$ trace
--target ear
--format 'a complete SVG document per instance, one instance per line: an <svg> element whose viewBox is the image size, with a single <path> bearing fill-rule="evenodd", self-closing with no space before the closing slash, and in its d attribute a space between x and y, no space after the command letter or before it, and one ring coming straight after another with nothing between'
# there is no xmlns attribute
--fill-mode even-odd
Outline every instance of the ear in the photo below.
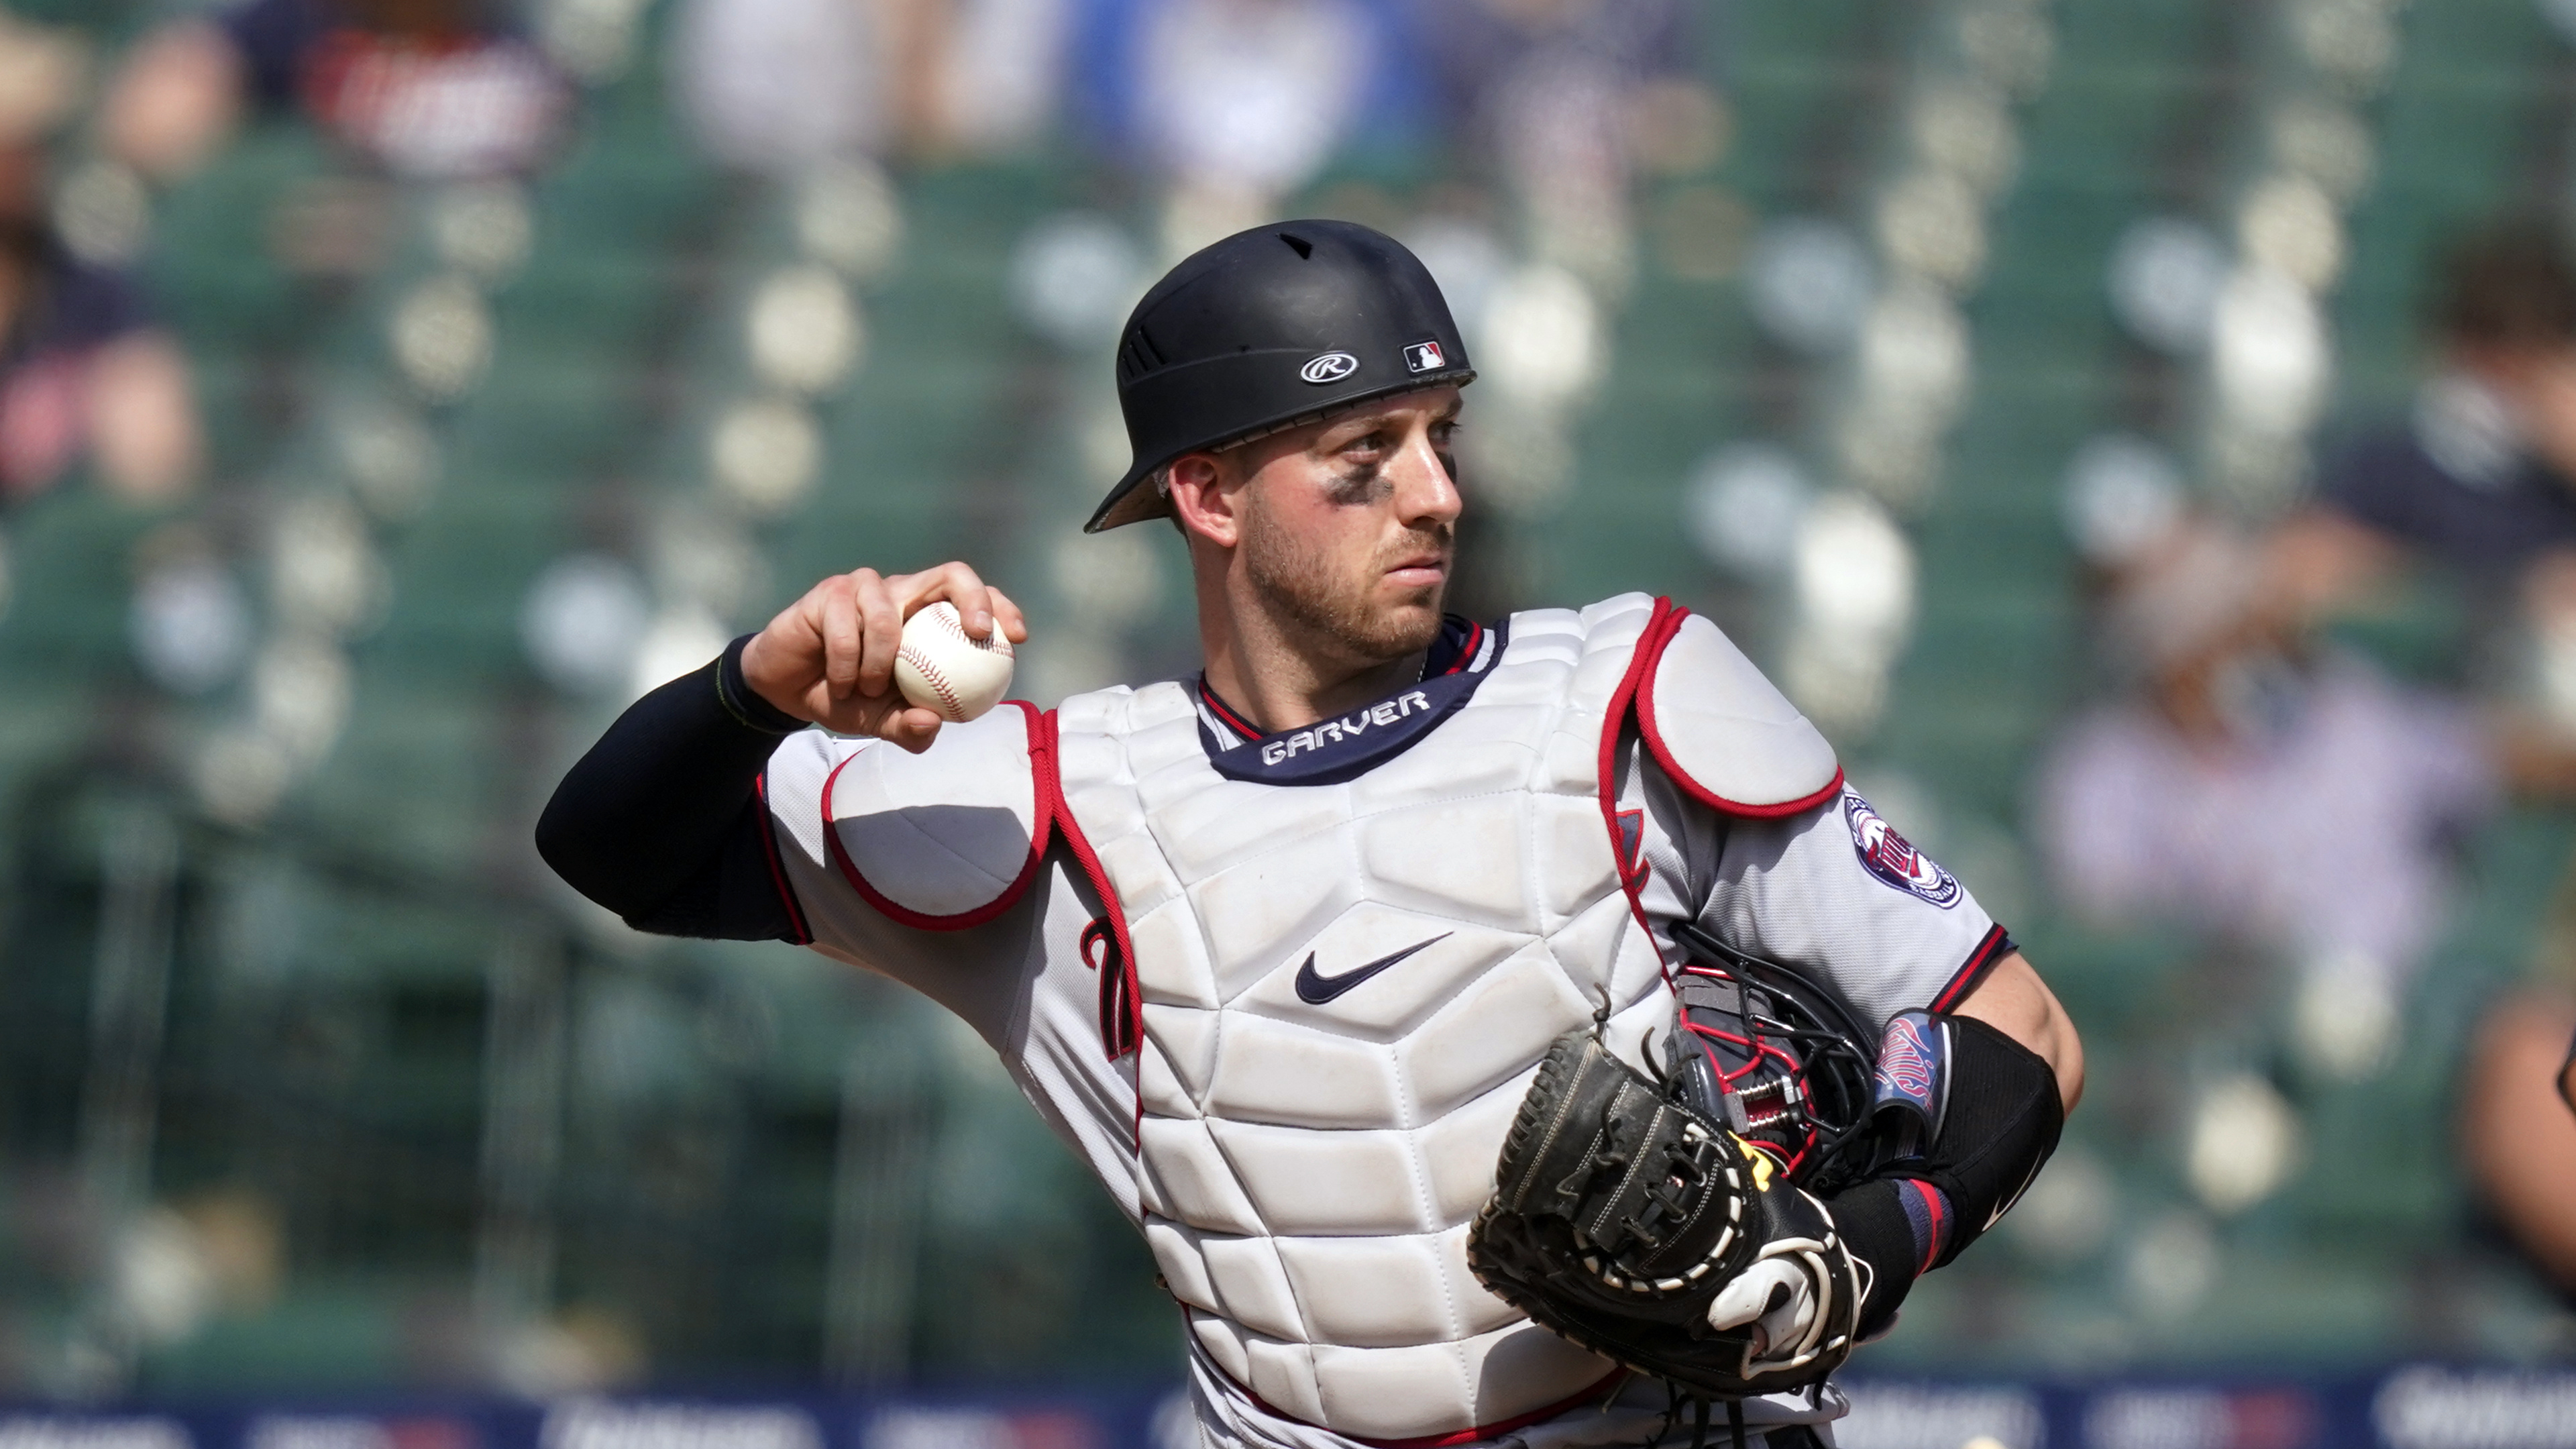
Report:
<svg viewBox="0 0 2576 1449"><path fill-rule="evenodd" d="M1211 453L1188 454L1171 465L1170 500L1185 533L1230 550L1240 539L1243 490L1222 463Z"/></svg>

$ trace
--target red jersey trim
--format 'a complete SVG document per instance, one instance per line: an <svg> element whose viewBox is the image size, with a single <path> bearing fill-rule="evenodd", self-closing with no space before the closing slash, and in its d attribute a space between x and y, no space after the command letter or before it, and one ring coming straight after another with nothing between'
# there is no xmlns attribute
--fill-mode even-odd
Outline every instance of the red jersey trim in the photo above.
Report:
<svg viewBox="0 0 2576 1449"><path fill-rule="evenodd" d="M1475 659L1484 642L1486 632L1481 623L1470 620L1469 632L1458 653L1457 658L1442 674L1456 674L1466 669Z"/></svg>
<svg viewBox="0 0 2576 1449"><path fill-rule="evenodd" d="M1943 990L1935 998L1927 1009L1936 1013L1950 1012L1970 995L1994 965L2013 951L2013 944L2004 927L1998 924L1992 926Z"/></svg>
<svg viewBox="0 0 2576 1449"><path fill-rule="evenodd" d="M1228 705L1202 679L1197 688L1199 698L1218 718L1237 733L1246 743L1261 740L1267 732L1254 726Z"/></svg>
<svg viewBox="0 0 2576 1449"><path fill-rule="evenodd" d="M1056 814L1053 807L1057 792L1051 791L1038 764L1037 738L1042 720L1034 705L1017 700L1006 702L1024 712L1026 732L1031 743L1033 823L1028 854L1017 876L996 898L971 910L949 915L924 913L899 904L872 886L851 860L839 836L832 812L832 797L839 773L865 751L855 751L832 770L821 792L822 828L828 855L857 893L880 913L904 926L933 931L961 930L989 923L1018 903L1042 868Z"/></svg>

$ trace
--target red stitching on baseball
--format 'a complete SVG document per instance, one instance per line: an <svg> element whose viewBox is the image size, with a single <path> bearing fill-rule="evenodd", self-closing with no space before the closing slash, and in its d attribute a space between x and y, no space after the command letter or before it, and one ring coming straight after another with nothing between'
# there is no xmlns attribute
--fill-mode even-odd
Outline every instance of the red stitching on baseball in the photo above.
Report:
<svg viewBox="0 0 2576 1449"><path fill-rule="evenodd" d="M981 652L1011 655L1007 639L1000 633L998 623L986 638L979 640L967 634L962 627L962 617L953 605L932 604L927 611L935 623L948 629L954 638Z"/></svg>
<svg viewBox="0 0 2576 1449"><path fill-rule="evenodd" d="M963 707L951 686L932 664L914 648L899 648L898 660L908 660L926 684L936 691L947 708L947 715L951 722L962 722Z"/></svg>

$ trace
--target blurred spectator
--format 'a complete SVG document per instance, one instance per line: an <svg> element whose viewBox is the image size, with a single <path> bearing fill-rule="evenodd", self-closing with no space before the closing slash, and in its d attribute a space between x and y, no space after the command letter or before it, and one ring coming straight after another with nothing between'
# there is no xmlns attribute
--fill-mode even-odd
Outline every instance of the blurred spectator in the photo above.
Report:
<svg viewBox="0 0 2576 1449"><path fill-rule="evenodd" d="M1372 40L1365 12L1350 0L1169 0L1148 9L1140 26L1137 106L1143 139L1153 159L1185 189L1237 189L1261 198L1277 196L1315 175L1356 120Z"/></svg>
<svg viewBox="0 0 2576 1449"><path fill-rule="evenodd" d="M2537 722L2503 734L2498 757L2523 782L2565 788L2568 740L2576 734L2576 478L2576 255L2563 228L2530 217L2499 223L2465 237L2446 253L2435 289L2436 370L2421 386L2407 424L2366 435L2328 466L2316 503L2284 528L2274 568L2284 618L2330 614L2412 559L2435 564L2468 589L2491 636L2519 635L2525 647L2516 694L2536 708ZM2471 1044L2460 1097L2462 1148L2475 1189L2513 1240L2563 1292L2576 1296L2576 1127L2554 1089L2576 1010L2565 981L2520 986L2490 1007Z"/></svg>
<svg viewBox="0 0 2576 1449"><path fill-rule="evenodd" d="M2505 766L2492 731L2464 704L2398 687L2366 663L2278 624L2266 601L2266 560L2261 546L2210 523L2185 521L2117 583L2109 611L2111 643L2135 677L2133 692L2076 720L2052 753L2041 780L2040 836L2050 870L2065 897L2084 914L2115 923L2160 917L2307 961L2365 964L2390 988L2427 948L2439 926L2452 844L2493 805Z"/></svg>
<svg viewBox="0 0 2576 1449"><path fill-rule="evenodd" d="M1430 106L1424 58L1407 9L1381 0L1079 0L1067 40L1069 104L1073 119L1093 140L1164 183L1166 248L1178 253L1275 215L1279 203L1354 145L1397 149L1410 143Z"/></svg>
<svg viewBox="0 0 2576 1449"><path fill-rule="evenodd" d="M2499 592L2533 564L2576 546L2576 262L2560 229L2539 221L2514 221L2471 235L2447 253L2435 290L2436 370L2421 386L2408 422L2366 434L2326 466L2315 505L2285 533L2282 557L2293 604L2316 613L2348 600L2412 555L2448 567L2475 588Z"/></svg>
<svg viewBox="0 0 2576 1449"><path fill-rule="evenodd" d="M1000 154L1037 145L1056 118L1068 14L1065 0L691 0L673 29L673 69L684 108L703 149L730 164L772 173L799 172L839 156L899 148L920 154Z"/></svg>
<svg viewBox="0 0 2576 1449"><path fill-rule="evenodd" d="M45 105L24 94L13 97L0 137L0 495L17 500L51 487L86 453L104 483L128 498L153 501L174 495L191 482L198 459L198 429L183 355L155 326L131 277L75 260L50 227L43 134L77 98L67 87ZM45 75L44 50L55 43L44 31L0 23L0 78Z"/></svg>
<svg viewBox="0 0 2576 1449"><path fill-rule="evenodd" d="M692 0L673 29L673 71L682 104L704 150L720 160L757 171L793 171L843 154L874 151L886 139L891 69L876 10L852 0Z"/></svg>
<svg viewBox="0 0 2576 1449"><path fill-rule="evenodd" d="M2104 925L2163 920L2294 963L2300 974L2290 1040L2303 1062L2331 1077L2367 1076L2395 1043L2407 983L2441 930L2455 844L2494 807L2504 786L2565 793L2569 777L2564 741L2452 698L2399 687L2357 656L2322 645L2280 594L2300 578L2286 552L2316 546L2303 522L2260 544L2206 521L2182 519L2114 579L2106 630L2134 689L2073 722L2042 770L2038 834L2048 869L2068 903ZM2487 1013L2463 1073L2461 1144L2473 1182L2512 1237L2562 1290L2576 1292L2576 1122L2554 1092L2576 1010L2563 989L2514 992Z"/></svg>
<svg viewBox="0 0 2576 1449"><path fill-rule="evenodd" d="M1058 118L1065 49L1071 16L1066 0L951 0L945 7L919 6L916 11L936 22L930 61L916 71L923 81L911 108L920 117L914 124L932 149L996 154L1033 147L1047 137Z"/></svg>
<svg viewBox="0 0 2576 1449"><path fill-rule="evenodd" d="M561 129L569 97L566 82L534 46L499 22L497 0L245 0L213 18L173 20L138 42L112 88L103 117L107 144L118 157L147 174L167 180L195 169L227 140L246 109L296 108L367 159L397 175L427 177L485 175L523 170L538 161Z"/></svg>
<svg viewBox="0 0 2576 1449"><path fill-rule="evenodd" d="M1638 144L1643 129L1655 129L1668 117L1706 112L1714 103L1693 78L1688 10L1674 0L1417 0L1451 119L1465 151L1490 163L1504 178L1529 219L1536 253L1598 280L1625 274L1629 244L1629 188Z"/></svg>

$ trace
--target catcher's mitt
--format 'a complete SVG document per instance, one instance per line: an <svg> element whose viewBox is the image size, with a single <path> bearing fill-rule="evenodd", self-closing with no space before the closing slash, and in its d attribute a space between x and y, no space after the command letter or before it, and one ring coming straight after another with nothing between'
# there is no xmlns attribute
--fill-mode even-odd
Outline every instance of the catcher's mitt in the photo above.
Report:
<svg viewBox="0 0 2576 1449"><path fill-rule="evenodd" d="M1467 1260L1481 1283L1542 1325L1621 1364L1709 1398L1741 1398L1803 1387L1823 1380L1849 1356L1866 1284L1822 1204L1789 1183L1770 1158L1687 1105L1679 1085L1662 1086L1613 1057L1591 1031L1578 1029L1554 1043L1519 1111L1501 1156L1497 1192L1470 1229ZM1731 1323L1745 1317L1743 1289L1718 1305L1727 1288L1749 1275L1767 1310L1755 1324L1712 1328L1712 1307ZM1794 1314L1777 1311L1800 1297L1812 1311Z"/></svg>

